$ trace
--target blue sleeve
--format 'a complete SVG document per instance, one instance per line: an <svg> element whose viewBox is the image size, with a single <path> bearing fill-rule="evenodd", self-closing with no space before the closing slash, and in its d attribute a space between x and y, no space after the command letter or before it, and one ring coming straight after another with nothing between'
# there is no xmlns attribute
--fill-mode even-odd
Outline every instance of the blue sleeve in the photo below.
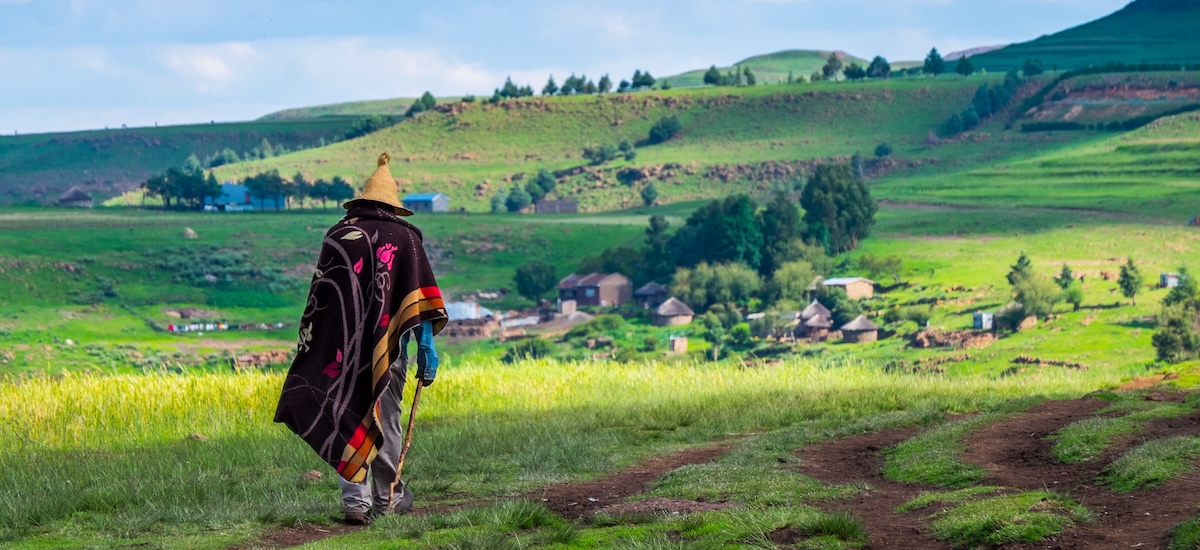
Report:
<svg viewBox="0 0 1200 550"><path fill-rule="evenodd" d="M431 321L422 323L416 327L418 348L417 353L418 375L421 379L431 381L435 379L439 361L438 357L434 344L434 332Z"/></svg>

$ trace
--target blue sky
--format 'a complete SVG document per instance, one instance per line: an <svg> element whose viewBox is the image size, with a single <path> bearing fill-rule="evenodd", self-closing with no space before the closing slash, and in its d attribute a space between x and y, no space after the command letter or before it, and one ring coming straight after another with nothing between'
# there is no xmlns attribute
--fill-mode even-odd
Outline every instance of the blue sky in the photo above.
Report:
<svg viewBox="0 0 1200 550"><path fill-rule="evenodd" d="M713 64L726 65L749 56L787 49L841 49L863 58L879 54L893 60L919 59L934 45L945 53L970 47L1027 40L1101 17L1122 7L1128 0L612 0L601 2L534 0L491 2L464 0L390 1L214 0L0 0L0 132L7 133L251 119L284 108L356 100L411 96L430 90L436 95L488 94L508 76L539 89L551 72L560 81L571 72L627 78L637 68L663 76Z"/></svg>

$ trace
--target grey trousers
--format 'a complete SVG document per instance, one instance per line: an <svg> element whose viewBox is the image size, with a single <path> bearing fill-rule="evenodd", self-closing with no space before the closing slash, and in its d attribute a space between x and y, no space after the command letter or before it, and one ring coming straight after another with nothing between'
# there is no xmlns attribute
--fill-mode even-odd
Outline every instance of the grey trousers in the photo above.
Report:
<svg viewBox="0 0 1200 550"><path fill-rule="evenodd" d="M340 477L341 495L345 511L355 511L365 513L373 507L378 512L389 512L393 503L389 501L392 489L391 485L398 481L396 471L403 440L402 415L402 397L406 373L405 360L400 359L390 367L392 382L379 399L379 418L382 440L378 445L378 451L374 461L368 466L366 479L361 483L351 483ZM395 499L399 500L403 483L395 483Z"/></svg>

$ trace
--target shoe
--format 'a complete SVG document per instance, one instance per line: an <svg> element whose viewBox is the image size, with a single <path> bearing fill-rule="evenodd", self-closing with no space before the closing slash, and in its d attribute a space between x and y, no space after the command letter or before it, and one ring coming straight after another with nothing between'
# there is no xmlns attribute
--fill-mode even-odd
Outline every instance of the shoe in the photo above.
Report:
<svg viewBox="0 0 1200 550"><path fill-rule="evenodd" d="M401 488L399 494L395 496L391 506L385 508L378 506L373 507L367 514L368 521L372 521L383 515L392 514L402 515L410 512L413 507L414 499L413 494L404 482L400 482Z"/></svg>
<svg viewBox="0 0 1200 550"><path fill-rule="evenodd" d="M343 518L343 523L347 525L360 526L370 525L373 518L371 514L368 512L353 510L345 510Z"/></svg>

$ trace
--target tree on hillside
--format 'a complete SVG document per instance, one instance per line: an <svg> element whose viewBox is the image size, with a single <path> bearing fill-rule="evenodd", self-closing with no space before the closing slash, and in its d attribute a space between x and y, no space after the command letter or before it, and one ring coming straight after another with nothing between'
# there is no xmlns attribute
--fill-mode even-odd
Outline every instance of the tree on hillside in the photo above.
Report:
<svg viewBox="0 0 1200 550"><path fill-rule="evenodd" d="M703 75L703 83L707 85L718 86L722 84L722 76L716 66L712 65Z"/></svg>
<svg viewBox="0 0 1200 550"><path fill-rule="evenodd" d="M1185 304L1164 307L1157 317L1158 326L1152 337L1152 343L1155 348L1157 360L1175 363L1200 358L1200 304L1192 301Z"/></svg>
<svg viewBox="0 0 1200 550"><path fill-rule="evenodd" d="M636 157L637 154L634 145L627 139L622 140L618 146L619 151L624 155L626 161L632 162Z"/></svg>
<svg viewBox="0 0 1200 550"><path fill-rule="evenodd" d="M891 155L893 152L892 146L886 142L880 142L875 149L874 153L877 158L885 158Z"/></svg>
<svg viewBox="0 0 1200 550"><path fill-rule="evenodd" d="M649 71L642 73L635 70L635 72L632 83L633 89L649 88L653 87L656 81Z"/></svg>
<svg viewBox="0 0 1200 550"><path fill-rule="evenodd" d="M1009 284L1015 286L1020 280L1028 278L1033 274L1033 268L1031 260L1024 251L1022 251L1015 265L1011 266L1010 271L1006 277Z"/></svg>
<svg viewBox="0 0 1200 550"><path fill-rule="evenodd" d="M1030 58L1024 62L1022 71L1027 78L1043 74L1044 68L1040 59L1034 59Z"/></svg>
<svg viewBox="0 0 1200 550"><path fill-rule="evenodd" d="M1171 288L1167 295L1163 300L1163 304L1169 307L1194 301L1200 293L1196 280L1190 273L1186 267L1180 267L1177 286Z"/></svg>
<svg viewBox="0 0 1200 550"><path fill-rule="evenodd" d="M629 81L623 79L618 83L617 93L626 93L630 91L631 85Z"/></svg>
<svg viewBox="0 0 1200 550"><path fill-rule="evenodd" d="M608 74L604 74L600 79L597 85L599 93L609 93L612 89L612 81Z"/></svg>
<svg viewBox="0 0 1200 550"><path fill-rule="evenodd" d="M932 74L935 78L945 72L945 62L943 58L936 48L933 48L926 57L924 61L923 70L926 74Z"/></svg>
<svg viewBox="0 0 1200 550"><path fill-rule="evenodd" d="M555 95L559 90L559 88L554 79L553 75L550 75L547 82L541 91L542 95L547 96Z"/></svg>
<svg viewBox="0 0 1200 550"><path fill-rule="evenodd" d="M280 209L281 202L289 195L288 184L280 175L277 169L247 177L243 182L251 195L261 201L272 200L276 210Z"/></svg>
<svg viewBox="0 0 1200 550"><path fill-rule="evenodd" d="M301 172L297 172L292 178L291 183L291 191L299 203L300 207L303 208L305 199L316 199L311 195L314 188L313 182L309 182Z"/></svg>
<svg viewBox="0 0 1200 550"><path fill-rule="evenodd" d="M645 231L645 248L643 253L642 272L640 280L649 281L663 281L671 276L675 268L669 246L671 237L669 233L670 225L664 216L654 215L649 219L648 226Z"/></svg>
<svg viewBox="0 0 1200 550"><path fill-rule="evenodd" d="M958 61L955 70L955 72L966 78L975 72L975 69L973 64L967 56L962 56Z"/></svg>
<svg viewBox="0 0 1200 550"><path fill-rule="evenodd" d="M1058 276L1054 280L1059 287L1064 290L1068 289L1075 281L1075 277L1070 267L1065 262Z"/></svg>
<svg viewBox="0 0 1200 550"><path fill-rule="evenodd" d="M826 164L817 167L801 194L800 202L804 210L804 220L807 225L807 237L823 240L830 252L839 253L855 249L870 233L878 207L863 181L854 177L850 167L844 164Z"/></svg>
<svg viewBox="0 0 1200 550"><path fill-rule="evenodd" d="M420 101L424 106L426 110L430 110L437 106L437 100L428 90L422 94Z"/></svg>
<svg viewBox="0 0 1200 550"><path fill-rule="evenodd" d="M528 207L532 202L532 198L527 191L519 186L515 185L509 190L505 200L505 206L509 212L518 212Z"/></svg>
<svg viewBox="0 0 1200 550"><path fill-rule="evenodd" d="M831 53L825 64L821 70L822 75L825 80L836 80L837 74L841 72L844 66L842 60L838 57L836 53Z"/></svg>
<svg viewBox="0 0 1200 550"><path fill-rule="evenodd" d="M427 90L423 95L412 103L405 115L411 116L415 114L429 110L436 106L436 98ZM510 78L509 84L511 84L511 80Z"/></svg>
<svg viewBox="0 0 1200 550"><path fill-rule="evenodd" d="M658 192L654 184L651 182L644 187L641 191L640 194L645 206L652 206L657 198L658 196Z"/></svg>
<svg viewBox="0 0 1200 550"><path fill-rule="evenodd" d="M862 66L855 62L851 62L843 71L843 73L848 80L855 81L864 79L867 75L867 71Z"/></svg>
<svg viewBox="0 0 1200 550"><path fill-rule="evenodd" d="M895 284L900 284L904 264L903 258L897 255L877 256L870 254L865 254L858 261L860 267L870 276L874 278L879 278L883 276L887 276L892 278Z"/></svg>
<svg viewBox="0 0 1200 550"><path fill-rule="evenodd" d="M331 180L327 196L331 201L339 202L349 200L354 197L355 191L351 184L340 176L335 176Z"/></svg>
<svg viewBox="0 0 1200 550"><path fill-rule="evenodd" d="M887 59L881 56L875 56L867 69L867 75L872 78L889 78L892 71L891 66Z"/></svg>
<svg viewBox="0 0 1200 550"><path fill-rule="evenodd" d="M977 89L972 101L972 106L980 118L985 119L991 116L993 112L992 107L992 95L987 84L983 84Z"/></svg>
<svg viewBox="0 0 1200 550"><path fill-rule="evenodd" d="M557 181L553 174L544 168L541 168L531 182L543 191L543 195L552 192L556 187Z"/></svg>
<svg viewBox="0 0 1200 550"><path fill-rule="evenodd" d="M793 240L802 237L801 216L799 211L789 197L782 193L777 193L758 216L760 229L763 241L761 247L763 251L759 272L764 277L769 277L786 261L787 247Z"/></svg>
<svg viewBox="0 0 1200 550"><path fill-rule="evenodd" d="M516 271L513 279L519 295L537 303L538 299L548 291L554 288L558 282L554 266L543 262L534 260L521 265Z"/></svg>
<svg viewBox="0 0 1200 550"><path fill-rule="evenodd" d="M739 262L757 269L760 265L762 250L762 239L755 212L755 204L745 195L734 195L721 201L715 200L694 212L672 238L670 248L673 252L675 265L689 267L704 262L715 264Z"/></svg>
<svg viewBox="0 0 1200 550"><path fill-rule="evenodd" d="M1040 318L1044 318L1053 312L1053 307L1062 297L1062 292L1056 285L1043 275L1036 274L1023 278L1014 285L1015 301L1020 304L1024 316L1034 316Z"/></svg>
<svg viewBox="0 0 1200 550"><path fill-rule="evenodd" d="M1118 284L1122 292L1123 296L1132 300L1132 304L1136 306L1136 295L1140 292L1143 281L1143 277L1139 270L1131 258L1127 258L1127 263L1121 266Z"/></svg>
<svg viewBox="0 0 1200 550"><path fill-rule="evenodd" d="M681 268L676 271L671 281L670 288L672 294L697 310L706 310L717 304L735 304L744 305L760 290L762 283L756 272L743 264L734 262L716 265L702 263L692 268Z"/></svg>
<svg viewBox="0 0 1200 550"><path fill-rule="evenodd" d="M682 125L676 116L672 116L662 118L653 125L649 132L649 143L656 144L666 142L676 137L682 131Z"/></svg>
<svg viewBox="0 0 1200 550"><path fill-rule="evenodd" d="M810 285L817 275L816 271L810 263L802 260L797 260L780 264L771 277L768 287L769 303L776 304L785 301L797 306L802 303Z"/></svg>
<svg viewBox="0 0 1200 550"><path fill-rule="evenodd" d="M595 83L591 79L587 79L584 85L583 89L583 93L589 95L593 95L597 93L598 89Z"/></svg>
<svg viewBox="0 0 1200 550"><path fill-rule="evenodd" d="M757 81L756 77L749 67L744 67L742 73L745 79L745 86L755 86Z"/></svg>
<svg viewBox="0 0 1200 550"><path fill-rule="evenodd" d="M852 321L863 314L862 305L856 300L850 299L844 289L837 287L818 285L816 295L816 301L830 310L835 329Z"/></svg>
<svg viewBox="0 0 1200 550"><path fill-rule="evenodd" d="M582 157L588 160L591 165L600 165L611 161L616 158L618 151L617 147L611 144L605 144L598 146L587 146L583 148Z"/></svg>

